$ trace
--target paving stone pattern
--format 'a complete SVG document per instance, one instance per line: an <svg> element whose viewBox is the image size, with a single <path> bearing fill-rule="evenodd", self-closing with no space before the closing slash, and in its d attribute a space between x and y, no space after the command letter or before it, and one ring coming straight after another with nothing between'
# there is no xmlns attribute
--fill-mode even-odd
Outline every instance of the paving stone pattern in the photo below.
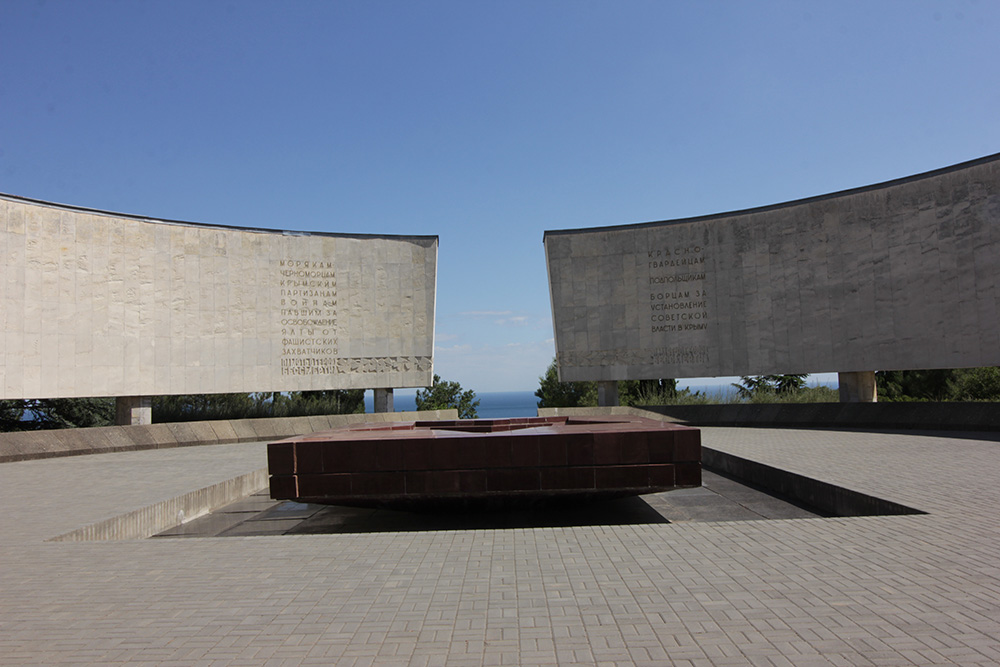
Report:
<svg viewBox="0 0 1000 667"><path fill-rule="evenodd" d="M816 665L997 664L1000 660L1000 528L995 519L1000 500L1000 446L987 434L911 434L807 430L704 428L704 445L925 510L927 515L545 528L94 542L47 542L60 533L264 467L263 445L241 444L132 452L0 464L0 664L317 665L473 665L546 664Z"/></svg>

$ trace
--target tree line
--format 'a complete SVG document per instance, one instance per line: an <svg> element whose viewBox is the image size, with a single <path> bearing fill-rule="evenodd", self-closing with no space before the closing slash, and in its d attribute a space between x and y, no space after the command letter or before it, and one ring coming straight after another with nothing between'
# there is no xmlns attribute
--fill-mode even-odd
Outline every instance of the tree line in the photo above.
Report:
<svg viewBox="0 0 1000 667"><path fill-rule="evenodd" d="M343 390L183 395L153 397L152 416L153 423L360 413L365 411L364 390ZM1000 401L1000 367L895 371L880 371L875 374L879 401ZM17 431L114 425L115 420L115 400L111 398L69 398L61 399L0 400L0 431ZM836 390L826 387L807 387L804 374L743 376L735 387L737 400L756 402L834 402L838 400ZM708 395L686 389L678 390L676 379L618 381L619 404L624 406L719 402ZM597 382L560 382L554 359L540 379L536 394L538 408L597 406ZM473 390L464 390L458 382L443 380L435 373L432 386L416 392L416 410L457 409L461 419L475 418L480 402Z"/></svg>
<svg viewBox="0 0 1000 667"><path fill-rule="evenodd" d="M351 414L365 412L364 389L287 392L234 393L158 396L152 398L152 419L154 423L303 416L326 414ZM62 399L0 400L0 431L14 431L107 426L115 424L116 407L114 398L70 398ZM416 393L416 410L457 409L461 419L475 418L480 401L473 390L464 390L458 382L444 381L435 373L432 386Z"/></svg>
<svg viewBox="0 0 1000 667"><path fill-rule="evenodd" d="M235 393L157 396L152 398L152 418L154 423L301 416L324 414L364 413L364 389L290 392ZM0 431L15 431L105 426L115 424L115 398L68 398L62 399L0 400Z"/></svg>
<svg viewBox="0 0 1000 667"><path fill-rule="evenodd" d="M876 373L878 400L887 402L900 401L1000 401L1000 366L982 368L892 371L880 371ZM838 390L828 387L806 387L806 374L740 376L740 382L732 384L737 402L838 402ZM687 389L679 390L675 379L618 381L619 405L660 405L721 402L725 398ZM535 395L538 399L538 407L584 407L597 405L597 383L592 381L560 382L554 359L539 382Z"/></svg>

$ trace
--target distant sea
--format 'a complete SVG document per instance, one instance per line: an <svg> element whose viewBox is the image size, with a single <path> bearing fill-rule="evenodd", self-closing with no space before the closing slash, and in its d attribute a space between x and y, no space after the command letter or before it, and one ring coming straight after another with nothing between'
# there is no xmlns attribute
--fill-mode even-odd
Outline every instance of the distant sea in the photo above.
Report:
<svg viewBox="0 0 1000 667"><path fill-rule="evenodd" d="M480 402L477 411L478 418L498 418L537 417L537 398L533 391L495 392L476 392L476 397ZM681 388L688 387L692 393L700 391L711 396L720 394L734 396L736 391L726 380L738 381L740 378L727 378L711 383L680 383ZM403 394L401 389L394 394L394 410L399 412L416 410L415 394ZM836 374L831 381L826 375L810 377L809 386L824 385L837 389ZM365 398L366 412L373 412L373 402L372 391L367 391Z"/></svg>
<svg viewBox="0 0 1000 667"><path fill-rule="evenodd" d="M499 418L532 417L537 416L537 398L532 390L518 392L476 392L476 398L480 401L477 411L478 418ZM401 395L398 391L394 396L393 402L395 411L399 412L416 410L415 395ZM367 412L373 412L373 403L372 392L366 392L365 400Z"/></svg>

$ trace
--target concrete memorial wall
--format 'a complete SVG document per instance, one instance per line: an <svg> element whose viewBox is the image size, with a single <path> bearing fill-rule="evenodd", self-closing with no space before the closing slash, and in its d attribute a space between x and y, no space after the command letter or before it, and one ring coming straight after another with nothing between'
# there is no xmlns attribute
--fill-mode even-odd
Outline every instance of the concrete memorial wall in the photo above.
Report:
<svg viewBox="0 0 1000 667"><path fill-rule="evenodd" d="M422 387L431 385L438 237L321 234L238 228L164 221L70 207L0 194L0 399L87 397L367 388Z"/></svg>
<svg viewBox="0 0 1000 667"><path fill-rule="evenodd" d="M623 226L548 232L544 235L559 373L562 381L639 379L967 367L1000 365L1000 154L948 168L873 186L756 209L695 218Z"/></svg>

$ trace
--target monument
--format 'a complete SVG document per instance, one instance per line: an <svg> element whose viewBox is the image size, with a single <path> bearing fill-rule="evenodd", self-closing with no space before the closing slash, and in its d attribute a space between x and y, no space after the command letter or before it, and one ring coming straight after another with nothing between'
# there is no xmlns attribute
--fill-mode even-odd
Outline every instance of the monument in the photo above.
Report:
<svg viewBox="0 0 1000 667"><path fill-rule="evenodd" d="M931 172L867 187L760 208L701 217L621 226L544 232L559 377L562 381L597 380L609 405L615 402L614 384L617 380L833 372L840 374L842 400L874 400L874 371L1000 365L1000 158L999 154Z"/></svg>
<svg viewBox="0 0 1000 667"><path fill-rule="evenodd" d="M361 424L299 436L267 445L271 498L329 504L415 508L420 507L529 505L553 499L599 499L645 494L701 485L700 431L696 428L631 416L561 417Z"/></svg>
<svg viewBox="0 0 1000 667"><path fill-rule="evenodd" d="M120 423L148 423L151 395L348 389L375 389L377 410L392 411L392 388L429 386L432 382L437 249L438 237L312 233L222 226L146 218L0 195L0 351L0 399L117 397Z"/></svg>

